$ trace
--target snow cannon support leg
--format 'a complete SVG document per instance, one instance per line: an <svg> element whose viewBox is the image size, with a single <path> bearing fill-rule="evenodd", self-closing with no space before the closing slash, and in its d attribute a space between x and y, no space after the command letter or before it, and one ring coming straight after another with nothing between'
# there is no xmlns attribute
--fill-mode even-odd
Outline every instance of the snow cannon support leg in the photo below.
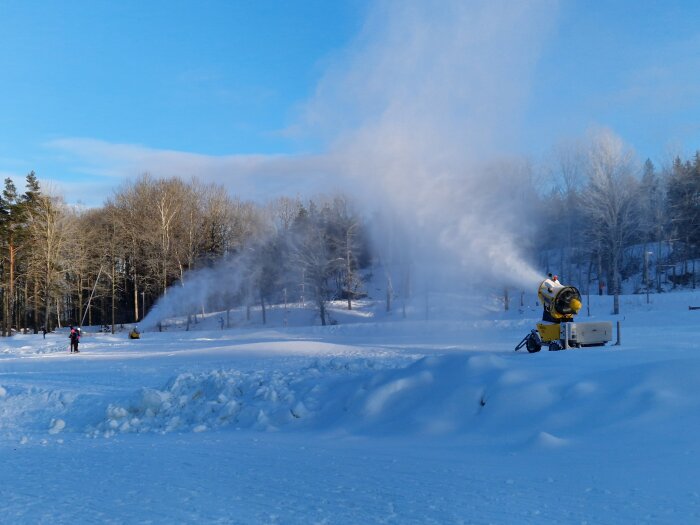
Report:
<svg viewBox="0 0 700 525"><path fill-rule="evenodd" d="M516 351L525 346L529 353L539 352L542 346L542 341L537 330L533 330L528 334L516 345L515 350Z"/></svg>

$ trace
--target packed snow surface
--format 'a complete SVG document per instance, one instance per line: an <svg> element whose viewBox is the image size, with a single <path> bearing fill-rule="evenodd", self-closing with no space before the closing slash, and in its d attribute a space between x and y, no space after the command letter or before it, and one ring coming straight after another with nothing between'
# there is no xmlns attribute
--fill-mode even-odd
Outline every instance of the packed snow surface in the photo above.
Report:
<svg viewBox="0 0 700 525"><path fill-rule="evenodd" d="M623 297L621 316L610 316L611 298L591 297L591 318L584 313L576 321L621 321L621 345L533 354L512 349L536 324L540 311L534 306L448 316L380 315L381 307L368 302L349 314L338 304L333 314L339 325L296 327L270 312L272 326L219 329L219 317L204 320L187 332L175 324L163 332L146 331L139 340L129 340L124 330L113 335L87 331L78 354L69 354L67 331L42 335L18 335L0 340L0 497L3 523L360 523L700 523L700 469L698 435L700 428L700 312L687 307L700 304L700 293L678 293Z"/></svg>

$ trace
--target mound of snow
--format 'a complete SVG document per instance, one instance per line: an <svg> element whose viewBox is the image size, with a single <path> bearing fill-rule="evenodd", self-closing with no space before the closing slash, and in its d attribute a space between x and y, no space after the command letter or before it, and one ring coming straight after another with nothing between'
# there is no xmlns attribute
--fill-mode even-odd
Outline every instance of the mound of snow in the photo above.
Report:
<svg viewBox="0 0 700 525"><path fill-rule="evenodd" d="M549 448L565 445L570 437L586 435L608 427L661 421L695 408L684 394L684 389L691 387L699 370L695 361L639 364L623 375L614 367L592 373L586 366L551 375L538 357L516 354L508 358L478 353L426 357L409 365L381 366L367 359L316 360L309 365L295 369L246 372L234 369L221 369L208 372L178 374L160 389L144 388L125 402L109 404L104 419L88 429L91 434L108 436L128 432L200 432L226 428L270 431L314 428L320 431L380 435L425 435L473 433L526 443L535 437L535 445ZM593 359L595 368L610 367L609 359L613 354L598 350L584 354L569 353L576 362L581 355ZM542 354L543 359L561 359L565 354Z"/></svg>
<svg viewBox="0 0 700 525"><path fill-rule="evenodd" d="M213 371L205 373L186 373L175 376L161 389L145 388L124 404L114 403L108 406L105 419L89 431L95 435L111 436L117 433L134 432L198 432L229 427L273 431L290 424L300 425L321 412L322 404L333 397L329 390L340 376L346 380L380 366L367 359L342 360L332 359L327 361L314 360L311 364L300 369L286 372L275 370L244 372L234 369Z"/></svg>

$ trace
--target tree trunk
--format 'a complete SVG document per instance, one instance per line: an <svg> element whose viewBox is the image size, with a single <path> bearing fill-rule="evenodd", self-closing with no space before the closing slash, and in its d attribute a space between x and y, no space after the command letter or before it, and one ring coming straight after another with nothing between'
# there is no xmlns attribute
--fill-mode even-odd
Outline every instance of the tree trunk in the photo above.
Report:
<svg viewBox="0 0 700 525"><path fill-rule="evenodd" d="M352 310L352 293L351 289L352 285L352 270L351 261L350 238L350 228L346 237L346 287L348 310Z"/></svg>
<svg viewBox="0 0 700 525"><path fill-rule="evenodd" d="M319 309L321 320L322 326L326 326L326 313L325 302L320 300L319 305Z"/></svg>
<svg viewBox="0 0 700 525"><path fill-rule="evenodd" d="M7 337L9 334L9 326L10 322L9 317L9 305L8 292L3 290L3 315L2 328L3 326L2 333L3 337Z"/></svg>
<svg viewBox="0 0 700 525"><path fill-rule="evenodd" d="M15 276L14 278L15 262L16 248L10 239L9 252L9 291L7 316L8 324L8 335L12 335L12 323L14 319L14 309L15 295L14 284Z"/></svg>
<svg viewBox="0 0 700 525"><path fill-rule="evenodd" d="M619 306L620 283L619 262L619 256L615 248L612 255L612 277L613 281L614 293L613 314L618 315L620 311Z"/></svg>
<svg viewBox="0 0 700 525"><path fill-rule="evenodd" d="M392 306L392 300L393 290L392 286L391 277L387 275L386 301L386 310L387 312L391 312Z"/></svg>
<svg viewBox="0 0 700 525"><path fill-rule="evenodd" d="M26 333L28 333L29 321L28 313L29 297L29 284L28 280L25 280L24 293L24 297L22 311L22 316L24 331Z"/></svg>
<svg viewBox="0 0 700 525"><path fill-rule="evenodd" d="M114 334L115 332L115 318L116 306L115 308L116 291L115 268L114 261L112 261L111 268L111 278L112 276L111 282L112 286L111 295L111 333Z"/></svg>
<svg viewBox="0 0 700 525"><path fill-rule="evenodd" d="M49 320L49 316L51 315L51 301L48 292L44 296L44 326L48 332L51 327L51 324Z"/></svg>
<svg viewBox="0 0 700 525"><path fill-rule="evenodd" d="M84 303L83 290L84 292L83 283L83 276L81 273L78 277L78 313L79 325L81 326L84 319Z"/></svg>
<svg viewBox="0 0 700 525"><path fill-rule="evenodd" d="M39 319L39 308L40 304L39 299L39 287L38 280L34 279L34 298L33 296L34 302L34 324L35 334L38 333ZM48 330L47 320L45 318L44 323L44 329Z"/></svg>
<svg viewBox="0 0 700 525"><path fill-rule="evenodd" d="M134 318L134 322L138 322L139 320L139 307L138 292L137 277L135 273L134 274L134 313L135 313Z"/></svg>
<svg viewBox="0 0 700 525"><path fill-rule="evenodd" d="M261 311L262 315L262 319L263 325L266 325L266 311L265 300L263 295L261 291L260 295Z"/></svg>

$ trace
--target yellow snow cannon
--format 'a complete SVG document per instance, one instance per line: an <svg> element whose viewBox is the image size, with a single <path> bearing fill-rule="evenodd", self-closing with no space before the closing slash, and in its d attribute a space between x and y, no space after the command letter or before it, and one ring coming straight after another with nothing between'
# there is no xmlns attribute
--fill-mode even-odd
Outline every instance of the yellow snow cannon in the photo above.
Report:
<svg viewBox="0 0 700 525"><path fill-rule="evenodd" d="M577 323L573 322L574 316L578 314L582 306L581 294L575 286L562 285L555 276L542 281L538 289L538 297L543 306L543 313L542 322L536 324L536 328L523 338L515 348L515 352L524 346L530 353L539 352L544 344L551 350L556 350L594 346L601 346L612 340L612 322L595 322Z"/></svg>

